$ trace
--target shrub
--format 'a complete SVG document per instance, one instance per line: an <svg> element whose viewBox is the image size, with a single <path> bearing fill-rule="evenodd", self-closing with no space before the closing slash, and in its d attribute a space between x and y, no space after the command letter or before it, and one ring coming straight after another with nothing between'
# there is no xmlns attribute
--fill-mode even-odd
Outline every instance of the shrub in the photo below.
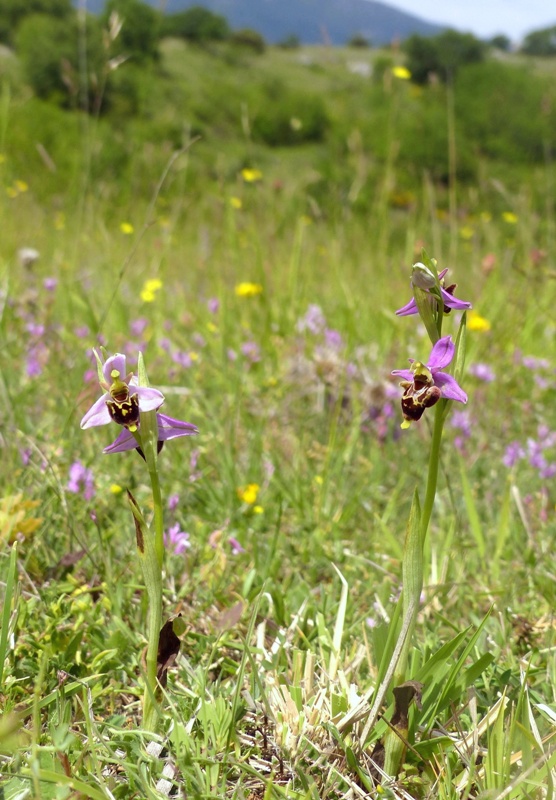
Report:
<svg viewBox="0 0 556 800"><path fill-rule="evenodd" d="M330 124L323 99L318 95L289 90L281 82L275 81L265 86L265 96L268 100L254 117L252 127L253 136L271 146L289 146L310 141L322 141Z"/></svg>
<svg viewBox="0 0 556 800"><path fill-rule="evenodd" d="M230 38L230 41L237 46L248 49L258 54L263 54L266 49L266 43L263 36L256 31L248 28L244 28L233 32Z"/></svg>
<svg viewBox="0 0 556 800"><path fill-rule="evenodd" d="M552 56L556 55L556 26L555 26L531 32L525 38L521 49L523 53L536 56Z"/></svg>
<svg viewBox="0 0 556 800"><path fill-rule="evenodd" d="M354 35L348 40L347 45L348 47L359 48L370 48L371 44L368 38L363 35L359 33Z"/></svg>
<svg viewBox="0 0 556 800"><path fill-rule="evenodd" d="M17 29L20 23L27 17L38 14L45 14L58 19L69 18L73 13L71 0L2 0L2 16L0 24L0 40L10 44L14 44Z"/></svg>
<svg viewBox="0 0 556 800"><path fill-rule="evenodd" d="M489 45L494 48L503 52L509 52L511 45L511 40L505 34L500 34L493 37L489 40Z"/></svg>
<svg viewBox="0 0 556 800"><path fill-rule="evenodd" d="M429 38L417 35L410 36L404 43L403 47L407 57L407 66L411 73L413 81L420 84L426 83L433 74L443 81L452 80L463 65L480 62L485 59L486 45L471 34L465 34L452 30L447 30L438 36Z"/></svg>
<svg viewBox="0 0 556 800"><path fill-rule="evenodd" d="M468 139L477 142L482 155L510 162L520 161L524 163L542 161L544 157L545 143L549 141L556 126L556 112L550 98L554 91L550 83L526 69L493 61L480 65L472 65L461 70L455 85L455 100L458 116L462 120Z"/></svg>
<svg viewBox="0 0 556 800"><path fill-rule="evenodd" d="M298 36L293 34L287 36L279 42L278 41L277 46L283 49L290 50L295 50L300 48L301 42Z"/></svg>
<svg viewBox="0 0 556 800"><path fill-rule="evenodd" d="M84 77L79 67L78 49L81 45L81 38L76 16L63 19L44 14L36 14L26 17L20 24L16 38L16 48L22 63L25 76L37 97L53 100L62 106L83 105L84 98L89 103L93 98L103 66L102 36L99 24L94 18L90 18L87 28L87 62L89 73Z"/></svg>
<svg viewBox="0 0 556 800"><path fill-rule="evenodd" d="M200 6L194 6L185 11L163 17L161 25L161 35L166 36L173 36L195 42L226 40L230 35L230 27L225 17L215 14Z"/></svg>
<svg viewBox="0 0 556 800"><path fill-rule="evenodd" d="M123 22L119 35L111 45L110 56L125 55L137 63L143 63L150 60L159 60L160 16L152 7L138 0L109 0L106 4L102 18L103 25L107 27L111 14L115 11Z"/></svg>

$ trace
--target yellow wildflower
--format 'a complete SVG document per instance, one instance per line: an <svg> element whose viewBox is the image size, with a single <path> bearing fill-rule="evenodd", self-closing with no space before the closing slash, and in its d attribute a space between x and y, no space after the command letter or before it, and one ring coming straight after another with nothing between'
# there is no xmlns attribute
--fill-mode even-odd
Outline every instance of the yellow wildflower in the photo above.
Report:
<svg viewBox="0 0 556 800"><path fill-rule="evenodd" d="M259 484L254 483L248 485L244 487L239 487L237 490L237 494L240 500L245 503L249 505L254 505L256 502L260 488Z"/></svg>
<svg viewBox="0 0 556 800"><path fill-rule="evenodd" d="M460 237L465 240L468 240L474 237L474 231L472 227L468 225L464 226L460 229Z"/></svg>
<svg viewBox="0 0 556 800"><path fill-rule="evenodd" d="M157 292L162 286L162 281L158 279L148 279L144 284L141 292L140 297L143 302L153 302L155 298Z"/></svg>
<svg viewBox="0 0 556 800"><path fill-rule="evenodd" d="M134 228L132 224L128 222L121 222L120 225L120 231L125 235L129 235L133 234L134 230Z"/></svg>
<svg viewBox="0 0 556 800"><path fill-rule="evenodd" d="M116 495L120 494L123 490L121 486L116 483L114 483L110 485L109 489L110 493Z"/></svg>
<svg viewBox="0 0 556 800"><path fill-rule="evenodd" d="M513 225L517 224L518 218L516 214L512 212L506 211L507 212L503 212L502 217L505 222Z"/></svg>
<svg viewBox="0 0 556 800"><path fill-rule="evenodd" d="M260 514L264 513L264 507L260 505L255 505L253 508L253 512L256 514Z"/></svg>
<svg viewBox="0 0 556 800"><path fill-rule="evenodd" d="M468 312L467 319L467 326L470 331L482 332L481 333L490 331L491 327L491 323L485 318L481 316L478 312L472 310Z"/></svg>
<svg viewBox="0 0 556 800"><path fill-rule="evenodd" d="M323 484L323 480L322 476L318 475L316 475L314 479L315 483L319 485L321 485Z"/></svg>
<svg viewBox="0 0 556 800"><path fill-rule="evenodd" d="M403 66L395 66L392 70L392 74L397 78L403 80L408 80L411 78L411 74L410 70Z"/></svg>
<svg viewBox="0 0 556 800"><path fill-rule="evenodd" d="M235 288L235 294L239 297L252 297L262 293L263 289L262 285L258 283L248 282L242 282L237 284Z"/></svg>
<svg viewBox="0 0 556 800"><path fill-rule="evenodd" d="M229 202L230 206L234 209L239 210L242 208L242 201L239 197L234 196L230 197Z"/></svg>
<svg viewBox="0 0 556 800"><path fill-rule="evenodd" d="M18 194L18 193L17 189L13 186L8 186L10 187L6 187L6 193L11 199L15 198Z"/></svg>
<svg viewBox="0 0 556 800"><path fill-rule="evenodd" d="M14 181L14 186L17 191L21 193L28 191L28 184L24 181L18 179Z"/></svg>
<svg viewBox="0 0 556 800"><path fill-rule="evenodd" d="M248 183L253 183L262 180L262 173L259 169L253 168L245 168L241 170L241 174L244 181Z"/></svg>

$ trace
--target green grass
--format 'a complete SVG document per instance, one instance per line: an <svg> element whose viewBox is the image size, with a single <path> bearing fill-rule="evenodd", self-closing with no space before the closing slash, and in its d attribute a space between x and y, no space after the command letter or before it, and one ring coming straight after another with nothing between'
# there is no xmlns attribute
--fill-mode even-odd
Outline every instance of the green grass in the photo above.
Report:
<svg viewBox="0 0 556 800"><path fill-rule="evenodd" d="M2 103L0 370L2 497L0 501L0 701L0 772L4 797L163 797L162 770L179 796L206 798L328 798L378 796L371 754L387 731L384 719L366 729L369 707L394 650L405 531L415 486L423 495L430 439L427 418L401 432L398 400L390 397L390 371L430 352L415 319L397 319L392 312L408 300L410 269L424 245L491 328L468 333L469 435L457 449L459 431L447 424L436 504L424 555L425 587L408 671L423 684L422 709L410 708L407 761L396 783L382 781L384 797L477 798L553 797L555 700L553 544L556 500L553 483L525 458L509 470L501 461L510 442L547 441L554 428L554 165L473 157L473 176L447 188L416 152L408 161L397 150L401 135L431 103L447 147L447 118L437 94L419 97L409 85L372 86L345 71L346 52L314 49L312 67L297 63L299 54L275 50L237 63L167 41L160 75L153 74L142 112L133 118L102 117L97 121L38 102L14 77ZM168 443L161 455L163 491L180 497L166 521L189 533L191 546L182 556L167 552L164 618L180 613L186 629L163 696L164 721L157 739L139 729L146 608L126 487L148 511L148 477L136 452L103 457L101 451L118 433L104 429L79 430L79 419L99 393L95 377L83 378L100 335L109 352L144 353L151 383L164 389L166 413L198 424L199 438ZM324 97L331 124L323 141L271 149L250 137L241 108L254 115L270 80L297 87L310 74L311 91ZM298 326L313 303L344 342L338 350ZM69 468L78 459L94 473L95 496L89 500L68 490ZM151 277L163 282L152 303L141 301L141 289ZM29 268L19 264L17 250L35 246L41 257ZM469 371L474 362L489 365L497 379L487 384ZM245 280L263 286L256 297L238 297L234 287ZM260 486L256 503L243 503L237 491L251 483ZM261 180L249 184L240 175L245 165L261 170ZM523 364L524 355L547 360L534 370ZM252 342L260 349L257 361L241 348ZM36 143L41 143L57 168L49 168ZM245 551L234 555L228 537L237 539ZM393 706L390 693L382 710L389 720ZM356 706L361 716L354 724L345 717ZM54 292L44 287L48 276L59 280ZM220 300L216 314L206 306L210 297ZM457 331L449 316L444 332Z"/></svg>

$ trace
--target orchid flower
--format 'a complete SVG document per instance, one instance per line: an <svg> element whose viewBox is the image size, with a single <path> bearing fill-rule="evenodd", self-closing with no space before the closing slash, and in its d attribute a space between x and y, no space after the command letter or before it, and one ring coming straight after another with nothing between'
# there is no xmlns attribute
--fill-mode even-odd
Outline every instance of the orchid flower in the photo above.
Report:
<svg viewBox="0 0 556 800"><path fill-rule="evenodd" d="M140 412L157 410L164 403L164 395L157 389L137 385L137 379L132 373L126 374L126 356L118 353L108 358L102 367L103 379L99 382L104 391L103 395L95 402L83 417L80 424L82 429L104 425L113 421L132 432L138 430Z"/></svg>
<svg viewBox="0 0 556 800"><path fill-rule="evenodd" d="M466 310L471 308L471 303L459 299L454 296L454 292L458 285L454 284L444 287L444 278L448 271L447 267L439 273L438 276L441 297L444 305L444 313L449 313L451 309L460 310ZM418 263L413 266L412 284L429 293L434 286L436 282L433 277L432 282L426 282L426 273L432 274L425 265ZM406 316L420 313L414 297L407 304L395 312L397 316ZM434 295L430 296L435 299Z"/></svg>
<svg viewBox="0 0 556 800"><path fill-rule="evenodd" d="M443 371L451 362L455 354L455 346L450 335L438 340L433 347L427 365L410 358L411 368L403 370L396 370L391 373L402 378L400 385L404 390L401 402L404 419L407 423L419 420L426 409L436 404L441 398L454 400L463 403L467 403L467 395L459 385L453 376Z"/></svg>

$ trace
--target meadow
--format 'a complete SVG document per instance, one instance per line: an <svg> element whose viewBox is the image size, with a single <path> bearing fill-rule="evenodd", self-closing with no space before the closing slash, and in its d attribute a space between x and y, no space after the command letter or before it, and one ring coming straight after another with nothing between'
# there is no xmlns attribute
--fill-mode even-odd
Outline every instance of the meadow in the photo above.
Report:
<svg viewBox="0 0 556 800"><path fill-rule="evenodd" d="M463 70L454 87L415 87L405 78L400 52L323 48L269 49L262 55L165 40L160 63L137 72L125 63L107 80L105 112L89 114L34 98L13 55L0 56L1 361L0 638L0 796L7 798L364 798L549 798L554 796L556 703L555 598L556 352L554 323L556 244L553 91L548 63L491 61ZM467 405L449 403L429 530L421 551L423 583L403 677L420 685L407 712L400 768L388 776L374 765L400 710L391 684L370 718L404 628L402 594L417 489L423 503L434 430L432 410L403 430L400 379L390 375L414 358L426 364L431 347L421 320L393 313L411 299L412 264L432 258L473 309L466 314L466 360L458 379L468 396ZM148 601L136 543L155 506L146 462L136 451L102 454L119 433L117 425L81 430L79 421L101 394L93 348L123 354L134 373L142 352L151 384L165 394L163 413L195 425L200 433L165 443L158 460L164 507L163 615L181 642L166 657L156 726L146 726L142 717ZM442 320L442 333L456 338L463 313L454 308ZM128 491L145 515L134 521Z"/></svg>

